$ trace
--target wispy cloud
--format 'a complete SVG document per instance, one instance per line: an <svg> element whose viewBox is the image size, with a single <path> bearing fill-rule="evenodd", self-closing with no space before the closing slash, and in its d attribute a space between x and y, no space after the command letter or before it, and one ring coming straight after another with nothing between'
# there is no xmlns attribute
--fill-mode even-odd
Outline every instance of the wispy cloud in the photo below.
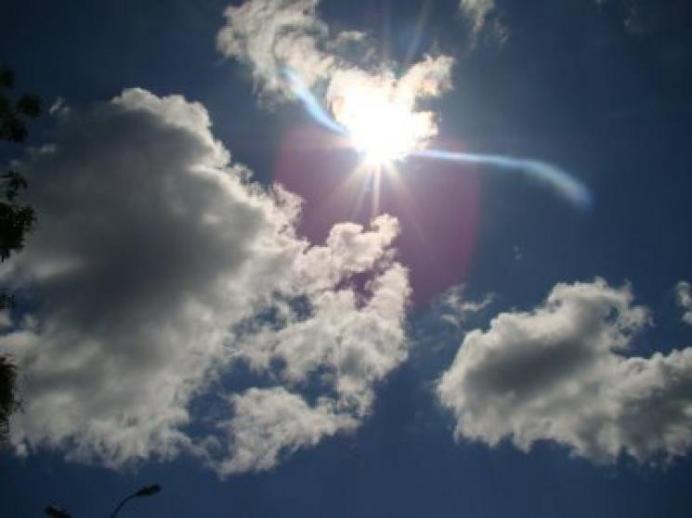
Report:
<svg viewBox="0 0 692 518"><path fill-rule="evenodd" d="M241 5L228 7L225 12L227 23L217 36L217 47L224 55L236 58L251 65L259 86L266 92L286 91L282 77L282 69L286 67L299 72L304 82L310 87L319 80L327 78L336 66L337 56L324 48L324 43L329 37L329 30L326 24L316 16L316 10L319 0L252 0Z"/></svg>
<svg viewBox="0 0 692 518"><path fill-rule="evenodd" d="M486 295L480 300L469 300L464 296L465 286L461 284L448 289L443 295L441 301L441 316L442 320L460 329L469 316L485 309L493 302L494 297L491 293Z"/></svg>
<svg viewBox="0 0 692 518"><path fill-rule="evenodd" d="M489 31L495 41L503 43L507 40L509 33L507 26L496 17L490 16L496 13L496 7L495 0L460 0L459 8L461 12L470 22L472 30L472 36L474 40L485 30Z"/></svg>
<svg viewBox="0 0 692 518"><path fill-rule="evenodd" d="M459 6L462 12L471 20L474 31L479 32L485 24L486 18L491 11L495 9L495 4L494 0L461 0Z"/></svg>
<svg viewBox="0 0 692 518"><path fill-rule="evenodd" d="M682 308L684 312L682 318L685 323L692 325L692 288L689 282L681 281L676 286L676 293L678 305Z"/></svg>

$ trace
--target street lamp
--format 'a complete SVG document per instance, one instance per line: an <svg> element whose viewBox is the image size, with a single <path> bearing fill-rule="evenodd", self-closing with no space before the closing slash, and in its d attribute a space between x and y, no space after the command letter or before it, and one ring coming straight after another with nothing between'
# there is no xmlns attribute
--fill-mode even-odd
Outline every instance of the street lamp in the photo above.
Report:
<svg viewBox="0 0 692 518"><path fill-rule="evenodd" d="M126 503L133 498L151 496L161 491L161 487L157 484L145 486L134 493L129 495L119 502L119 503L112 513L111 518L115 517L117 514ZM66 509L51 505L49 505L44 511L46 515L52 518L71 518L71 514Z"/></svg>
<svg viewBox="0 0 692 518"><path fill-rule="evenodd" d="M114 518L125 504L130 500L139 497L144 497L153 495L161 491L161 487L157 484L152 485L144 486L136 492L127 496L121 500L112 513L110 518Z"/></svg>

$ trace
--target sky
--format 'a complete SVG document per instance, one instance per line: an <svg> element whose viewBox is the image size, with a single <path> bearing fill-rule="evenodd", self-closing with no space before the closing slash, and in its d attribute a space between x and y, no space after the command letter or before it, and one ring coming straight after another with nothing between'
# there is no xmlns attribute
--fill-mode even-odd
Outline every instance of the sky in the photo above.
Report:
<svg viewBox="0 0 692 518"><path fill-rule="evenodd" d="M24 146L1 144L0 161L13 164L30 182L24 197L37 211L38 222L23 251L0 265L0 283L17 295L17 305L0 319L0 353L11 357L19 369L22 409L12 417L9 447L0 454L0 516L38 516L47 504L61 505L76 517L107 515L120 498L147 484L159 483L162 493L129 502L122 516L332 516L336 517L689 516L692 506L692 270L689 139L692 129L692 8L684 0L420 0L313 0L54 2L7 2L0 23L0 61L15 70L18 90L37 93L47 108Z"/></svg>

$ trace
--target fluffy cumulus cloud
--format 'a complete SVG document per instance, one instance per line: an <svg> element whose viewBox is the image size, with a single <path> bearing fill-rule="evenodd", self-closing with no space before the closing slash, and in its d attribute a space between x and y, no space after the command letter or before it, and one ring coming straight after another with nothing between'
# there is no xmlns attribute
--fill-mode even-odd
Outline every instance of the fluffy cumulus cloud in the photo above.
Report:
<svg viewBox="0 0 692 518"><path fill-rule="evenodd" d="M397 221L383 215L367 229L347 223L335 226L326 243L316 247L295 235L294 225L300 211L299 199L277 186L270 191L251 183L246 169L230 163L229 153L210 132L210 120L203 106L178 96L159 97L142 89L131 89L109 102L84 110L61 111L55 143L34 152L19 166L31 183L28 200L38 211L39 224L23 252L2 266L2 281L20 294L22 302L0 339L0 351L12 355L20 370L23 408L11 422L11 440L17 451L27 453L43 447L63 450L69 458L117 467L144 458L169 458L183 451L200 455L223 473L270 468L288 453L340 431L353 430L369 412L376 384L407 357L402 320L409 290L406 270L395 260L392 244L398 232ZM221 399L225 406L208 438L189 435L189 425L197 423L193 403L201 396ZM244 361L251 365L264 388L229 394L221 388L236 363Z"/></svg>
<svg viewBox="0 0 692 518"><path fill-rule="evenodd" d="M686 324L692 325L692 288L689 282L681 281L676 285L676 293L678 304L684 311L682 319Z"/></svg>
<svg viewBox="0 0 692 518"><path fill-rule="evenodd" d="M303 398L280 387L265 389L253 388L241 395L236 395L231 398L236 414L234 418L226 424L229 438L234 444L234 456L224 458L215 465L218 472L224 475L235 473L270 469L276 465L280 455L305 447L315 445L325 436L332 435L339 431L357 428L358 420L348 415L337 413L327 399L314 406L310 406Z"/></svg>
<svg viewBox="0 0 692 518"><path fill-rule="evenodd" d="M251 0L241 5L228 7L226 11L227 23L218 34L217 43L219 50L225 55L250 65L259 88L266 95L276 95L287 99L293 97L293 86L286 76L287 69L297 75L307 88L317 88L325 94L323 100L338 122L351 129L360 123L357 119L364 113L372 114L372 110L384 104L394 105L399 113L414 113L398 123L399 130L411 133L411 139L421 140L436 135L437 129L434 113L426 111L416 111L419 100L439 96L451 88L451 72L454 60L446 55L428 56L396 75L392 63L381 62L374 65L365 63L373 61L373 49L367 45L367 39L362 32L346 31L331 36L328 26L318 16L316 10L320 0ZM358 53L347 52L354 44L361 46ZM348 55L358 54L359 60L348 59Z"/></svg>
<svg viewBox="0 0 692 518"><path fill-rule="evenodd" d="M625 453L640 462L666 461L685 454L692 446L692 347L665 355L657 353L647 358L626 355L633 336L649 322L647 309L634 305L629 287L613 288L600 279L591 283L559 284L554 287L544 304L529 312L514 311L500 314L492 321L488 330L475 330L467 334L453 363L440 379L437 390L441 403L452 411L456 419L456 437L495 445L507 439L523 450L528 450L536 441L549 440L565 445L575 454L597 462L612 462Z"/></svg>
<svg viewBox="0 0 692 518"><path fill-rule="evenodd" d="M221 463L212 462L220 474L226 475L249 470L257 471L274 465L282 452L289 452L318 441L322 436L352 430L370 413L374 399L374 387L408 357L403 326L405 304L410 290L406 271L401 265L391 262L387 248L396 233L395 220L382 216L373 222L373 231L365 232L356 224L335 225L325 246L313 247L300 256L298 268L307 297L275 302L271 315L240 326L236 329L234 355L257 373L268 373L278 385L269 389L253 389L229 399L235 410L235 418L221 427L228 436L229 452ZM381 272L359 289L338 287L345 274L366 272L375 269ZM384 261L387 266L384 271L376 265Z"/></svg>

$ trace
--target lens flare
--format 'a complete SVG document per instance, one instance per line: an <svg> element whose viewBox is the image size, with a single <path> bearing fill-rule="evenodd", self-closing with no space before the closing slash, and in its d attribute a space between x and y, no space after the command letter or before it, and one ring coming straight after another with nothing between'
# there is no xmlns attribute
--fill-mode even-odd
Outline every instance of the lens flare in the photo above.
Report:
<svg viewBox="0 0 692 518"><path fill-rule="evenodd" d="M565 171L553 165L538 160L509 157L510 156L462 153L437 150L424 150L413 153L415 156L452 161L491 166L501 170L521 172L533 179L545 184L553 189L564 198L576 206L582 208L587 208L591 206L592 202L591 194L585 185Z"/></svg>
<svg viewBox="0 0 692 518"><path fill-rule="evenodd" d="M291 90L294 94L301 102L309 115L317 122L326 128L336 133L343 134L347 131L332 119L302 80L296 73L289 69L284 69L283 73L289 85Z"/></svg>
<svg viewBox="0 0 692 518"><path fill-rule="evenodd" d="M334 114L332 118L294 71L284 70L285 76L292 91L315 121L331 131L346 136L354 148L363 155L363 164L377 170L411 156L430 159L485 165L501 170L526 174L530 178L548 186L574 206L584 209L592 205L592 197L587 187L576 178L560 168L539 160L499 155L452 152L425 148L429 139L437 133L431 112L414 112L411 98L406 96L397 97L396 91L365 84L357 85L332 102L331 108Z"/></svg>

